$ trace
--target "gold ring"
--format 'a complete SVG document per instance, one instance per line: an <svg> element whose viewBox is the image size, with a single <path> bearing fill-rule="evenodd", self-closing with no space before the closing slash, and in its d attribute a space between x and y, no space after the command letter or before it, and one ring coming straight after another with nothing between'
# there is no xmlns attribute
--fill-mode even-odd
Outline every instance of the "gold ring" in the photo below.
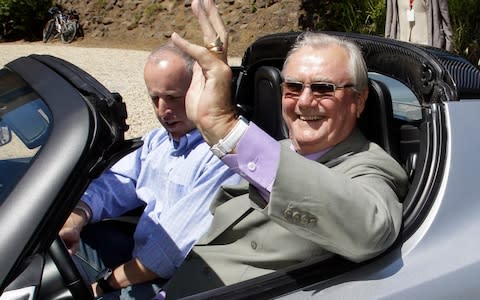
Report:
<svg viewBox="0 0 480 300"><path fill-rule="evenodd" d="M216 53L214 54L219 54L223 53L224 50L223 43L219 37L216 37L218 38L214 41L206 44L205 47L211 52Z"/></svg>

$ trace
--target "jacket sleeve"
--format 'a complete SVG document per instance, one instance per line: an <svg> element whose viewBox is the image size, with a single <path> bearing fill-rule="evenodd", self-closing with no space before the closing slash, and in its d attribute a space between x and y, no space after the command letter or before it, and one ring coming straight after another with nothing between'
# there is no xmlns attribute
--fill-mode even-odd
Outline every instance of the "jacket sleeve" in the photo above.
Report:
<svg viewBox="0 0 480 300"><path fill-rule="evenodd" d="M378 146L373 144L373 149L355 154L336 166L330 168L320 163L308 160L283 147L276 178L270 198L270 202L263 210L271 219L295 234L312 241L329 251L336 253L354 261L361 261L379 254L393 243L400 231L402 216L402 205L399 199L406 193L407 177L402 167Z"/></svg>

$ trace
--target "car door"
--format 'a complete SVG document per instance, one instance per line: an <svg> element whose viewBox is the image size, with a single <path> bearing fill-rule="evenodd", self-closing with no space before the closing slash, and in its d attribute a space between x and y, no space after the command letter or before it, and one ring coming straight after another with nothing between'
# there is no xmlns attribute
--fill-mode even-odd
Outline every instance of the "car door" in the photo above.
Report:
<svg viewBox="0 0 480 300"><path fill-rule="evenodd" d="M1 290L6 297L45 295L45 290L55 288L51 295L43 297L50 299L52 295L65 293L73 295L77 299L87 299L91 296L85 284L81 281L62 245L52 244L59 230L89 182L120 157L142 144L139 140L125 141L123 133L127 130L125 105L119 95L112 94L88 74L67 62L51 56L32 55L9 62L0 72L0 123L7 138L0 148L0 193L1 197L0 216L0 273ZM58 261L55 268L61 275L48 283L49 267L46 263L52 259Z"/></svg>

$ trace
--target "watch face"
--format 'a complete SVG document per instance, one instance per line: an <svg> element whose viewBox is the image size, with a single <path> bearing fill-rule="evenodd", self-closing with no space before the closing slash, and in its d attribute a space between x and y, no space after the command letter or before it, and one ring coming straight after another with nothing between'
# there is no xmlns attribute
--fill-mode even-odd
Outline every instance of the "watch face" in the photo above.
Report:
<svg viewBox="0 0 480 300"><path fill-rule="evenodd" d="M112 270L108 268L103 269L97 276L97 280L96 281L100 280L101 279L107 280L110 275L112 274Z"/></svg>
<svg viewBox="0 0 480 300"><path fill-rule="evenodd" d="M106 271L105 269L105 275L104 273L103 279L106 280L109 278L112 273L112 270L111 269L107 269Z"/></svg>
<svg viewBox="0 0 480 300"><path fill-rule="evenodd" d="M104 293L109 293L114 291L115 289L111 287L109 283L108 282L108 278L112 275L113 271L111 269L107 268L105 269L104 269L98 274L97 279L96 281L98 285Z"/></svg>

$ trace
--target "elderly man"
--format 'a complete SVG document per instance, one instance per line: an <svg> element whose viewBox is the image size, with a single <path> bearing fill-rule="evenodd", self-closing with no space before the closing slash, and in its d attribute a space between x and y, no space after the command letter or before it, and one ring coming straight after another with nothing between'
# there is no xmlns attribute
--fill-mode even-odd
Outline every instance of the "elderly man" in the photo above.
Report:
<svg viewBox="0 0 480 300"><path fill-rule="evenodd" d="M103 299L117 299L122 292L122 299L149 299L155 295L158 279L169 279L198 239L206 232L212 219L209 209L210 203L222 183L237 184L241 178L213 155L192 122L187 118L185 110L185 96L192 77L192 59L173 45L166 45L152 52L148 58L144 70L144 79L156 114L163 128L154 129L145 136L143 146L122 159L89 186L82 199L65 224L60 233L72 254L78 250L82 230L82 248L75 258L84 262L79 264L86 280L92 282L99 271L105 266L113 270L102 275L92 286L95 296L104 294ZM124 224L98 221L119 216L137 207L145 207L136 226L123 230ZM89 223L96 223L85 227Z"/></svg>
<svg viewBox="0 0 480 300"><path fill-rule="evenodd" d="M236 116L230 102L231 70L225 63L225 48L226 35L219 23L219 16L211 1L205 1L205 13L198 16L206 42L221 38L203 47L189 43L175 33L172 37L174 43L197 60L193 83L187 94L187 115L195 123L214 153L249 182L249 186L225 188L217 196L212 206L214 217L211 227L194 248L191 254L165 287L166 295L172 298L253 278L310 259L331 257L334 253L356 262L370 258L382 252L394 242L401 227L402 205L399 200L407 191L407 177L402 167L379 146L368 141L356 127L357 119L364 108L368 93L366 65L357 46L353 43L320 33L306 33L299 38L288 55L283 68L283 115L289 129L290 139L279 143L250 122Z"/></svg>

